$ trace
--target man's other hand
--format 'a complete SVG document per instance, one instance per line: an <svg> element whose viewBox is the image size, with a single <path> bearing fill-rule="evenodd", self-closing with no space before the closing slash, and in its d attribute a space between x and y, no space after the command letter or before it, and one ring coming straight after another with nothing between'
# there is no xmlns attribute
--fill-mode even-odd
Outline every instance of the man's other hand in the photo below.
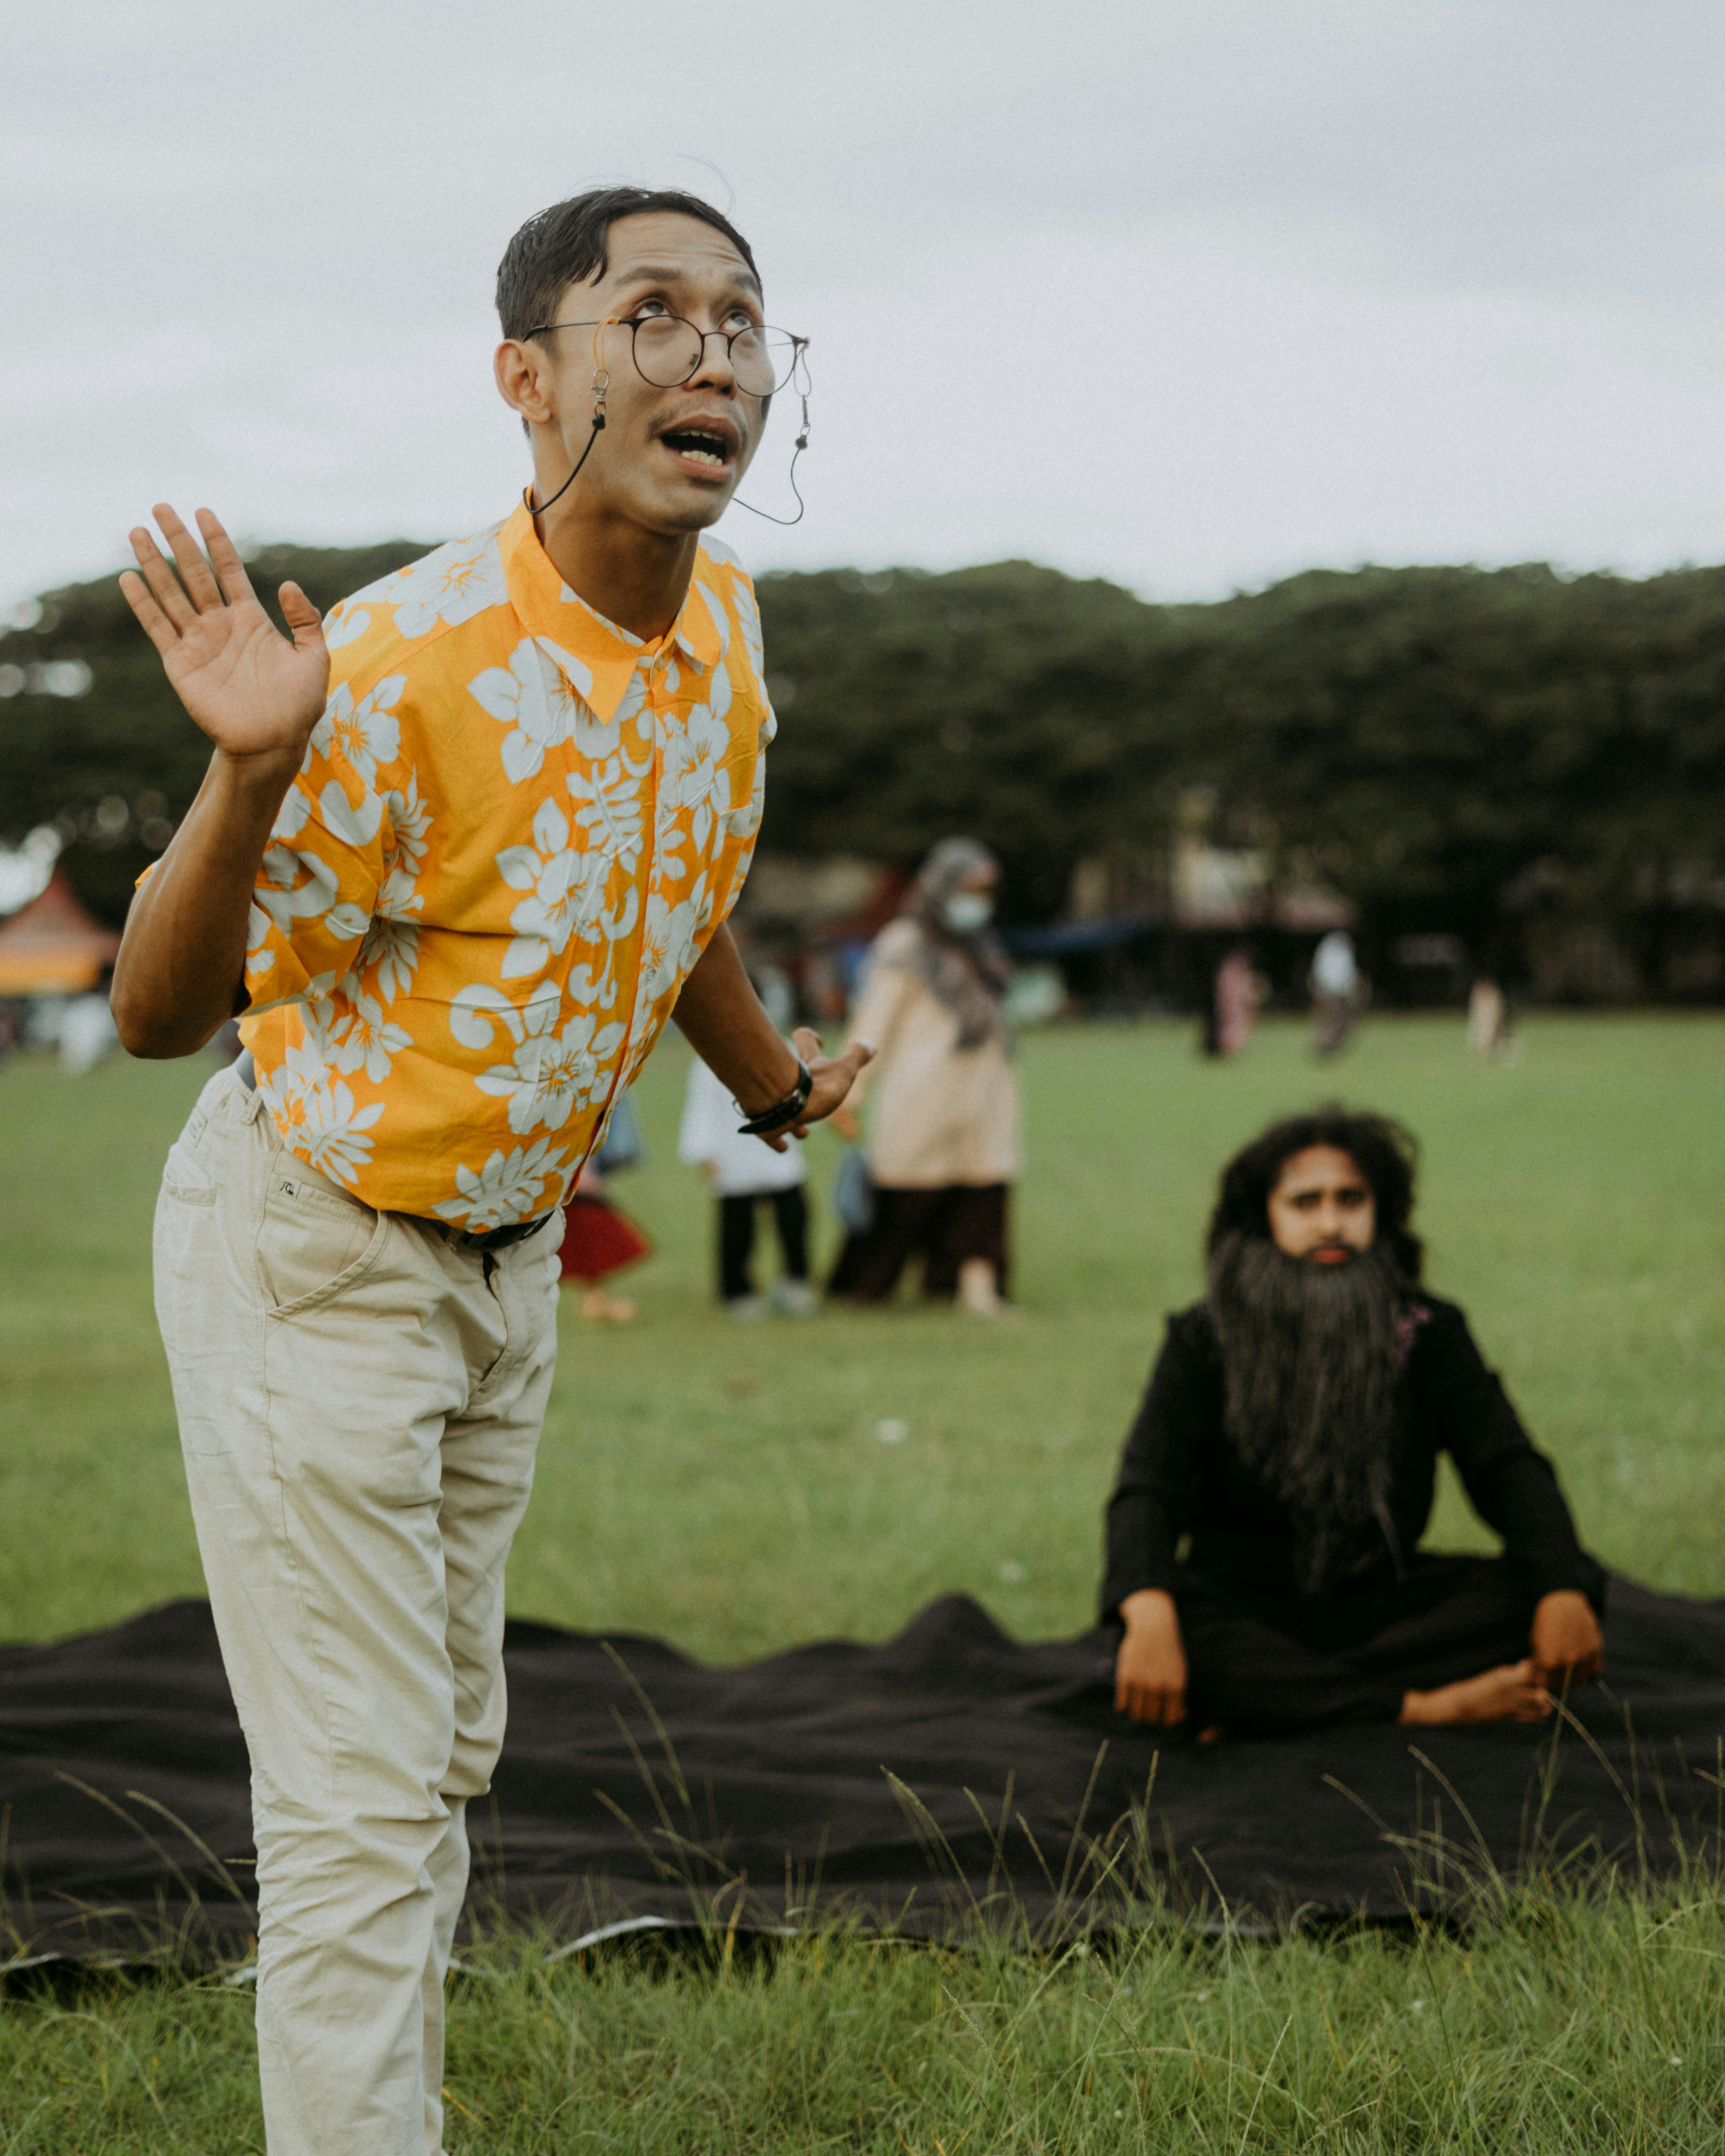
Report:
<svg viewBox="0 0 1725 2156"><path fill-rule="evenodd" d="M1173 1727L1185 1719L1188 1671L1175 1605L1171 1595L1161 1589L1144 1589L1127 1597L1119 1608L1127 1629L1117 1656L1115 1708L1134 1720L1157 1727Z"/></svg>
<svg viewBox="0 0 1725 2156"><path fill-rule="evenodd" d="M153 513L174 557L171 567L146 527L136 527L130 535L139 571L121 574L121 590L162 660L166 675L193 719L224 755L239 761L260 758L296 768L326 701L330 662L317 611L295 583L283 584L279 598L294 640L284 639L256 597L233 542L213 512L200 509L196 518L208 550L208 562L174 510L163 503Z"/></svg>
<svg viewBox="0 0 1725 2156"><path fill-rule="evenodd" d="M766 1137L763 1142L776 1151L785 1151L789 1137L805 1137L809 1126L833 1116L842 1106L862 1068L874 1057L875 1048L867 1041L857 1040L839 1057L829 1058L822 1055L820 1038L810 1027L797 1028L792 1038L798 1055L810 1075L812 1085L809 1098L796 1122Z"/></svg>
<svg viewBox="0 0 1725 2156"><path fill-rule="evenodd" d="M1586 1597L1576 1590L1560 1590L1544 1594L1537 1606L1531 1633L1531 1650L1543 1684L1553 1692L1598 1678L1603 1669L1603 1637L1598 1620Z"/></svg>

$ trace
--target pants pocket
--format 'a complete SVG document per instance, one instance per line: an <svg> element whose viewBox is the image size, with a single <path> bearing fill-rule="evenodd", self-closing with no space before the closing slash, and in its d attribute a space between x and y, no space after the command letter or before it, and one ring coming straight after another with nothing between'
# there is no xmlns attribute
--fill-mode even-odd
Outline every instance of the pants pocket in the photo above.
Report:
<svg viewBox="0 0 1725 2156"><path fill-rule="evenodd" d="M331 1297L370 1268L388 1236L387 1216L312 1181L290 1158L270 1168L254 1250L259 1285L270 1314L278 1317Z"/></svg>

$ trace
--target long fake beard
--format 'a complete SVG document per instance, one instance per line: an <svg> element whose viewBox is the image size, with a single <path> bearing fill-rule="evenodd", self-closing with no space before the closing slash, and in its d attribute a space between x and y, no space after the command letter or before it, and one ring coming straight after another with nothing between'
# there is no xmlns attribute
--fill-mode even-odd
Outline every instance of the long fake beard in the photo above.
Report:
<svg viewBox="0 0 1725 2156"><path fill-rule="evenodd" d="M1382 1243L1345 1263L1322 1265L1289 1257L1266 1237L1235 1232L1222 1237L1210 1255L1209 1303L1221 1345L1225 1387L1224 1430L1238 1455L1286 1507L1295 1530L1295 1582L1302 1593L1316 1594L1355 1568L1365 1528L1378 1517L1384 1502L1396 1384L1400 1365L1404 1288L1391 1251Z"/></svg>

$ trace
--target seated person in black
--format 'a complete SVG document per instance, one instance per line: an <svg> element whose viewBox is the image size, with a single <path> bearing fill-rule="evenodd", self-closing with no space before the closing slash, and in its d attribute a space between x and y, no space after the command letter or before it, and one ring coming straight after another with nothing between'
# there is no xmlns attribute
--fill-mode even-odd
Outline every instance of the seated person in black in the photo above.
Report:
<svg viewBox="0 0 1725 2156"><path fill-rule="evenodd" d="M1208 1235L1208 1297L1172 1317L1109 1504L1102 1620L1122 1628L1116 1671L1116 1707L1140 1722L1172 1727L1191 1713L1206 1736L1228 1730L1288 1731L1328 1722L1534 1721L1551 1712L1551 1689L1599 1675L1604 1573L1581 1549L1554 1474L1476 1348L1462 1311L1420 1287L1422 1246L1408 1225L1414 1197L1412 1140L1384 1118L1332 1108L1278 1122L1226 1168ZM1476 1512L1503 1538L1502 1558L1422 1554L1441 1450L1450 1452Z"/></svg>

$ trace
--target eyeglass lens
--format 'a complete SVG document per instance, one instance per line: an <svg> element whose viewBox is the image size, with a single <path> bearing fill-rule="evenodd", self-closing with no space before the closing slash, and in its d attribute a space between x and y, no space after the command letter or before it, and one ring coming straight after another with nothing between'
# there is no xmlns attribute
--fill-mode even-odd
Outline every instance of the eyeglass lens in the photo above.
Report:
<svg viewBox="0 0 1725 2156"><path fill-rule="evenodd" d="M704 345L701 332L691 323L676 316L648 316L632 323L635 363L643 377L653 386L671 388L688 381L701 365ZM768 395L783 387L795 364L796 339L789 333L765 326L739 332L731 339L731 364L738 388L752 395Z"/></svg>

